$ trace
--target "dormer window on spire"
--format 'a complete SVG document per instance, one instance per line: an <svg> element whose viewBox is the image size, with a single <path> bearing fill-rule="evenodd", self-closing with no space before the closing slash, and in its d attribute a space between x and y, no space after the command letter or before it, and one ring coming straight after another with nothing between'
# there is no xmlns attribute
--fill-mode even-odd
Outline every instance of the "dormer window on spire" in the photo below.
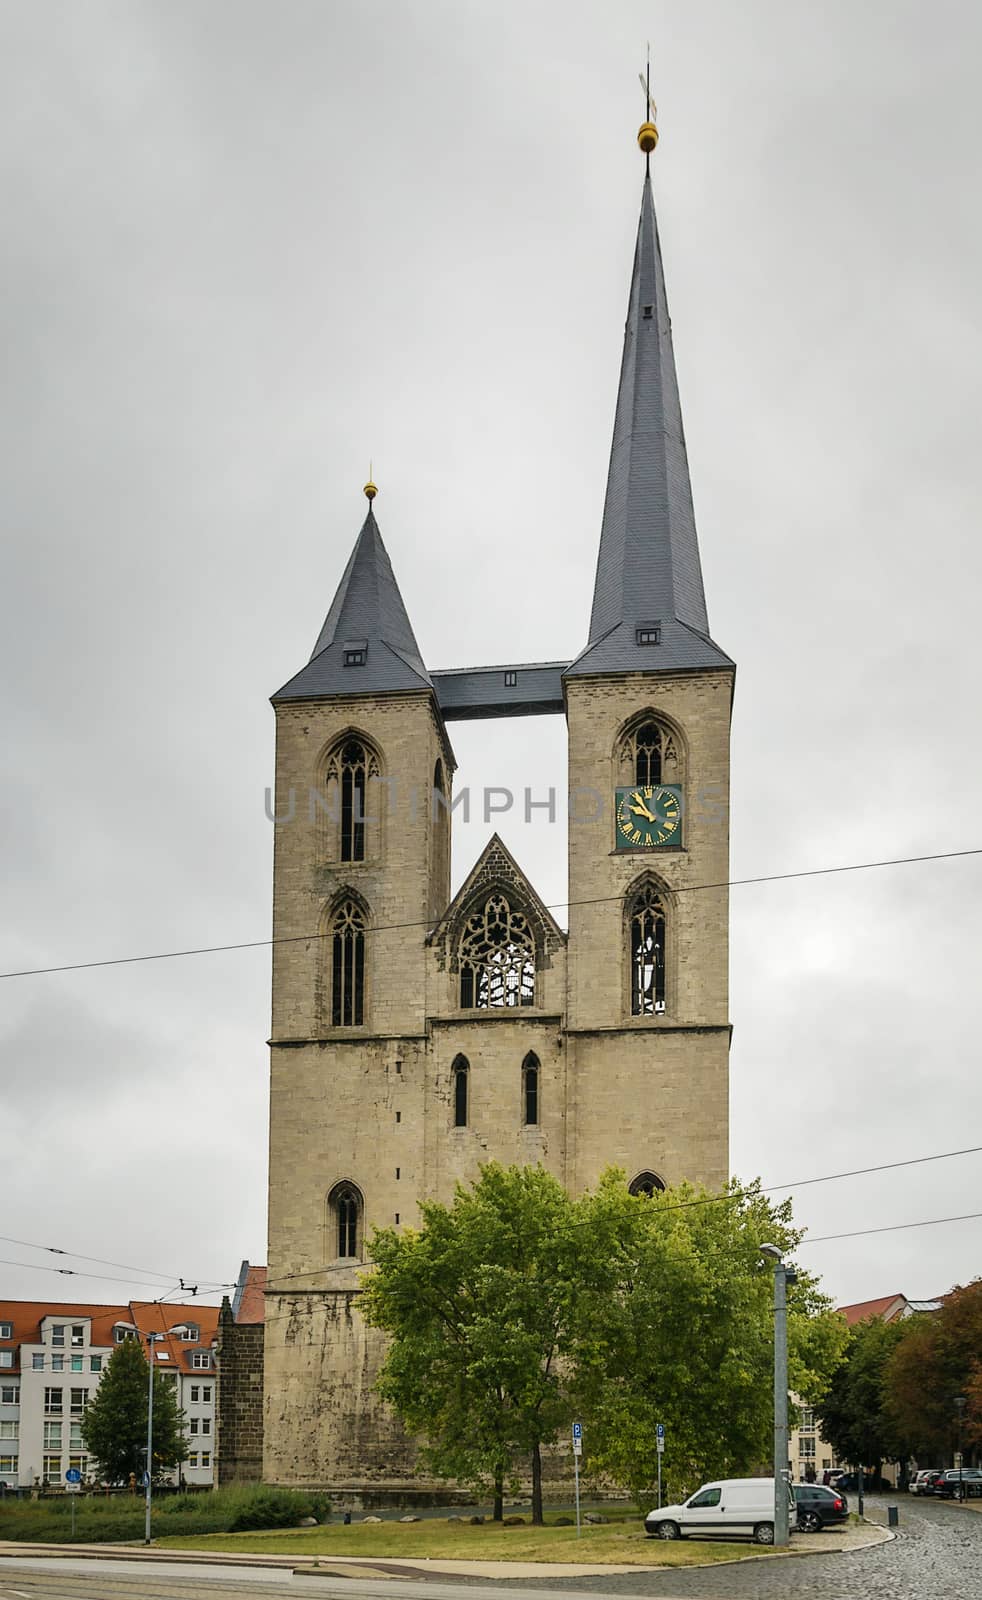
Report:
<svg viewBox="0 0 982 1600"><path fill-rule="evenodd" d="M362 639L345 641L343 658L345 667L360 667L365 666L367 661L368 641Z"/></svg>

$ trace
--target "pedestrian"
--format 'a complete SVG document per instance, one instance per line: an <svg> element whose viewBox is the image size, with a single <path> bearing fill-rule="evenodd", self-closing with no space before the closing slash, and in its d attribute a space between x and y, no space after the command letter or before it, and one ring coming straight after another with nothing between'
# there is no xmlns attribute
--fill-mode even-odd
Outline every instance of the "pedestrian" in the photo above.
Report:
<svg viewBox="0 0 982 1600"><path fill-rule="evenodd" d="M816 1472L813 1464L809 1462L806 1466L805 1471L805 1482L809 1484L814 1484L816 1481Z"/></svg>

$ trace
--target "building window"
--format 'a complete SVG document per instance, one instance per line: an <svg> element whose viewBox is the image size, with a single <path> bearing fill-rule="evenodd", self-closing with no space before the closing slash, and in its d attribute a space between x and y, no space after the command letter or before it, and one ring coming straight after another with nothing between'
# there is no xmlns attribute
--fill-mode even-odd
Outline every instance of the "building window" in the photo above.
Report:
<svg viewBox="0 0 982 1600"><path fill-rule="evenodd" d="M70 1422L69 1449L77 1451L81 1449L83 1445L80 1422Z"/></svg>
<svg viewBox="0 0 982 1600"><path fill-rule="evenodd" d="M191 1436L197 1435L199 1431L199 1418L193 1415L189 1420L189 1431Z"/></svg>
<svg viewBox="0 0 982 1600"><path fill-rule="evenodd" d="M10 1340L13 1336L13 1326L11 1322L3 1320L0 1324L0 1339Z"/></svg>
<svg viewBox="0 0 982 1600"><path fill-rule="evenodd" d="M459 955L461 1007L483 1009L534 1005L535 999L535 949L533 936L527 917L512 907L504 894L497 891L471 913L466 922L460 945Z"/></svg>
<svg viewBox="0 0 982 1600"><path fill-rule="evenodd" d="M81 1454L75 1454L70 1456L69 1461L69 1467L79 1471L84 1479L88 1475L88 1456Z"/></svg>
<svg viewBox="0 0 982 1600"><path fill-rule="evenodd" d="M197 1469L199 1461L199 1457L197 1452L192 1452L187 1457L187 1464L190 1469Z"/></svg>
<svg viewBox="0 0 982 1600"><path fill-rule="evenodd" d="M201 1418L201 1433L203 1436L207 1436L211 1434L211 1419L206 1416Z"/></svg>
<svg viewBox="0 0 982 1600"><path fill-rule="evenodd" d="M73 1348L80 1348L84 1343L84 1325L73 1325L71 1329L71 1344Z"/></svg>
<svg viewBox="0 0 982 1600"><path fill-rule="evenodd" d="M504 682L506 687L513 687L517 686L517 671L506 671L504 675Z"/></svg>
<svg viewBox="0 0 982 1600"><path fill-rule="evenodd" d="M211 1356L209 1351L192 1351L190 1355L190 1364L193 1369L208 1369L211 1364Z"/></svg>
<svg viewBox="0 0 982 1600"><path fill-rule="evenodd" d="M815 1438L813 1434L811 1435L799 1435L799 1456L802 1458L814 1459L816 1453L815 1446Z"/></svg>
<svg viewBox="0 0 982 1600"><path fill-rule="evenodd" d="M211 1465L211 1452L206 1451L202 1452L201 1461L202 1469L209 1469Z"/></svg>
<svg viewBox="0 0 982 1600"><path fill-rule="evenodd" d="M65 1342L65 1325L54 1325L51 1330L51 1342L52 1346L64 1346Z"/></svg>
<svg viewBox="0 0 982 1600"><path fill-rule="evenodd" d="M0 1386L0 1404L9 1405L14 1405L18 1403L19 1393L19 1387L15 1384L4 1384Z"/></svg>
<svg viewBox="0 0 982 1600"><path fill-rule="evenodd" d="M60 1483L61 1473L61 1460L60 1455L46 1455L43 1459L43 1469L45 1481L50 1484Z"/></svg>
<svg viewBox="0 0 982 1600"><path fill-rule="evenodd" d="M656 646L660 644L661 634L660 623L646 623L636 625L636 645L641 646Z"/></svg>
<svg viewBox="0 0 982 1600"><path fill-rule="evenodd" d="M534 1053L529 1053L523 1062L522 1075L523 1120L526 1126L538 1125L539 1119L540 1062Z"/></svg>
<svg viewBox="0 0 982 1600"><path fill-rule="evenodd" d="M102 1369L102 1356L94 1355L90 1357L90 1371L94 1373L100 1373Z"/></svg>
<svg viewBox="0 0 982 1600"><path fill-rule="evenodd" d="M43 1370L45 1363L44 1355L40 1353L34 1353L32 1356L32 1370Z"/></svg>
<svg viewBox="0 0 982 1600"><path fill-rule="evenodd" d="M14 1352L11 1350L0 1350L0 1367L8 1368L13 1366L14 1362Z"/></svg>
<svg viewBox="0 0 982 1600"><path fill-rule="evenodd" d="M136 1339L139 1337L138 1332L135 1328L126 1326L118 1323L113 1329L114 1341L117 1345L131 1339Z"/></svg>
<svg viewBox="0 0 982 1600"><path fill-rule="evenodd" d="M0 1420L0 1440L15 1441L18 1437L18 1423L16 1419L8 1419L6 1420Z"/></svg>
<svg viewBox="0 0 982 1600"><path fill-rule="evenodd" d="M356 1187L347 1181L334 1186L328 1197L329 1227L335 1236L337 1257L345 1259L357 1259L359 1247L359 1227L363 1204L362 1197Z"/></svg>
<svg viewBox="0 0 982 1600"><path fill-rule="evenodd" d="M74 1417L84 1415L88 1400L88 1390L83 1388L71 1388L70 1393L70 1414Z"/></svg>
<svg viewBox="0 0 982 1600"><path fill-rule="evenodd" d="M8 1455L0 1454L0 1474L13 1473L17 1471L17 1458L13 1455Z"/></svg>
<svg viewBox="0 0 982 1600"><path fill-rule="evenodd" d="M199 1403L200 1387L197 1385L192 1385L190 1389L190 1399L191 1403Z"/></svg>
<svg viewBox="0 0 982 1600"><path fill-rule="evenodd" d="M70 1359L70 1371L80 1373L84 1370L84 1363L82 1355L72 1355Z"/></svg>
<svg viewBox="0 0 982 1600"><path fill-rule="evenodd" d="M62 1441L62 1422L46 1421L44 1425L44 1449L60 1450Z"/></svg>
<svg viewBox="0 0 982 1600"><path fill-rule="evenodd" d="M453 1117L455 1127L467 1127L468 1121L469 1063L465 1057L458 1055L453 1062L451 1071L452 1079Z"/></svg>
<svg viewBox="0 0 982 1600"><path fill-rule="evenodd" d="M45 1387L44 1410L46 1415L61 1415L63 1411L63 1389L59 1387Z"/></svg>
<svg viewBox="0 0 982 1600"><path fill-rule="evenodd" d="M332 1024L339 1027L361 1026L364 1021L365 961L365 915L355 900L348 899L336 910L332 926Z"/></svg>
<svg viewBox="0 0 982 1600"><path fill-rule="evenodd" d="M665 1010L665 980L666 916L663 901L658 890L650 883L643 886L630 904L629 929L631 972L631 1013L636 1016L662 1015Z"/></svg>
<svg viewBox="0 0 982 1600"><path fill-rule="evenodd" d="M666 1186L663 1180L651 1171L646 1171L637 1175L629 1185L629 1192L633 1195L651 1197L657 1192L664 1192Z"/></svg>
<svg viewBox="0 0 982 1600"><path fill-rule="evenodd" d="M675 784L683 781L683 752L676 736L671 729L650 712L643 712L618 737L617 749L619 780L622 784L633 783L648 786L664 782ZM649 639L647 643L658 643L658 639ZM638 643L643 642L636 633Z"/></svg>
<svg viewBox="0 0 982 1600"><path fill-rule="evenodd" d="M207 1404L211 1402L212 1394L212 1390L211 1385L207 1385L202 1388L202 1402Z"/></svg>
<svg viewBox="0 0 982 1600"><path fill-rule="evenodd" d="M344 648L343 657L345 667L359 667L366 665L367 655L367 643L361 642L352 642Z"/></svg>
<svg viewBox="0 0 982 1600"><path fill-rule="evenodd" d="M55 1372L59 1372L64 1370L64 1354L53 1354L51 1360L51 1369Z"/></svg>
<svg viewBox="0 0 982 1600"><path fill-rule="evenodd" d="M813 1431L815 1426L814 1417L814 1409L810 1407L803 1407L801 1411L801 1419L799 1425L799 1430L809 1432Z"/></svg>

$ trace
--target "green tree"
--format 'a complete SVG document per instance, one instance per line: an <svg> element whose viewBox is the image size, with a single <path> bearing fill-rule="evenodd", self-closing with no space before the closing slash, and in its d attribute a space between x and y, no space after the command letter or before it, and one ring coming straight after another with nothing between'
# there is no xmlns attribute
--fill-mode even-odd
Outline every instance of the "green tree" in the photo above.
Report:
<svg viewBox="0 0 982 1600"><path fill-rule="evenodd" d="M488 1166L471 1190L458 1186L452 1206L423 1204L421 1231L376 1230L369 1247L376 1271L366 1276L363 1309L367 1321L392 1336L377 1387L422 1442L423 1457L435 1472L493 1486L496 1519L501 1517L504 1485L521 1456L531 1461L533 1522L542 1522L541 1448L569 1417L563 1365L571 1347L582 1236L576 1227L577 1209L558 1182L541 1168Z"/></svg>
<svg viewBox="0 0 982 1600"><path fill-rule="evenodd" d="M898 1322L887 1324L880 1318L873 1318L851 1328L842 1362L833 1374L826 1393L816 1408L823 1435L833 1447L838 1459L864 1467L874 1467L878 1473L884 1459L898 1459L903 1467L910 1453L910 1441L889 1408L886 1381L890 1360L904 1336L905 1324Z"/></svg>
<svg viewBox="0 0 982 1600"><path fill-rule="evenodd" d="M82 1420L82 1436L87 1449L97 1460L105 1480L110 1483L126 1482L131 1473L139 1476L144 1471L148 1421L148 1368L141 1341L132 1338L116 1346ZM181 1463L187 1451L183 1430L184 1413L178 1408L174 1389L156 1369L153 1374L153 1475Z"/></svg>
<svg viewBox="0 0 982 1600"><path fill-rule="evenodd" d="M768 1241L789 1249L802 1237L792 1226L790 1201L773 1207L755 1185L743 1190L734 1182L725 1203L687 1185L650 1196L630 1196L621 1173L610 1172L584 1204L594 1243L606 1265L607 1282L585 1294L575 1358L575 1390L584 1412L587 1460L592 1467L629 1488L639 1500L650 1490L657 1471L656 1424L666 1428L665 1475L671 1496L694 1489L704 1477L740 1475L770 1460L772 1452L773 1330L771 1273L761 1268L760 1244ZM841 1353L845 1326L804 1270L788 1294L789 1375L791 1387L809 1402L820 1394Z"/></svg>
<svg viewBox="0 0 982 1600"><path fill-rule="evenodd" d="M898 1432L910 1441L914 1455L940 1463L949 1460L958 1443L959 1433L955 1397L964 1396L967 1402L961 1433L962 1448L970 1454L982 1447L982 1278L946 1295L938 1312L920 1314L903 1321L901 1337L889 1360L885 1381L885 1409Z"/></svg>

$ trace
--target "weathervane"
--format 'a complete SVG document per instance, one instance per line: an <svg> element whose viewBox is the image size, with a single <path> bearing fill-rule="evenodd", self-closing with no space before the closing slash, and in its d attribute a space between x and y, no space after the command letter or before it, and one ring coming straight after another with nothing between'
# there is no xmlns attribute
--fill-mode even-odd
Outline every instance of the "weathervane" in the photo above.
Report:
<svg viewBox="0 0 982 1600"><path fill-rule="evenodd" d="M657 117L657 108L650 91L650 44L649 42L645 75L639 72L639 78L645 97L646 120L642 124L638 133L638 143L646 158L646 170L650 172L650 154L655 149L659 137L656 125Z"/></svg>

